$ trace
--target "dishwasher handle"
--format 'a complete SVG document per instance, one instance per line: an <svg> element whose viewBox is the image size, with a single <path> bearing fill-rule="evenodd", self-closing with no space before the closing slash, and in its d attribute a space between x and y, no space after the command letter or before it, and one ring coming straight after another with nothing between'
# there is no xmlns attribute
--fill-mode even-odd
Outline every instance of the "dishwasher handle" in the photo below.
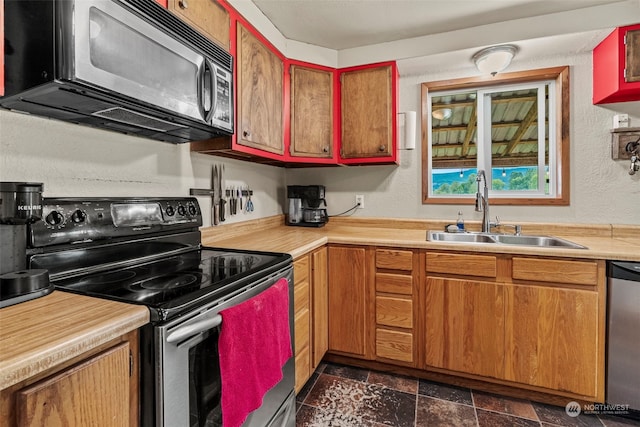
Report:
<svg viewBox="0 0 640 427"><path fill-rule="evenodd" d="M218 313L216 316L198 321L191 324L180 327L174 330L167 335L166 341L169 343L176 343L190 337L217 327L222 323L222 316Z"/></svg>
<svg viewBox="0 0 640 427"><path fill-rule="evenodd" d="M610 260L608 267L608 277L627 280L636 282L640 282L640 262L611 261Z"/></svg>

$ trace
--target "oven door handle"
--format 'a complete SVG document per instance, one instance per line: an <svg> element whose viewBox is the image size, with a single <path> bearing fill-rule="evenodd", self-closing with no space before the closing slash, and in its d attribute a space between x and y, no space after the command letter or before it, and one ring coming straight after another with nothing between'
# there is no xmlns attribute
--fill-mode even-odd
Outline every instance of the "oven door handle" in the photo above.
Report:
<svg viewBox="0 0 640 427"><path fill-rule="evenodd" d="M167 335L166 341L169 343L175 343L195 335L217 327L222 323L222 316L218 313L216 316L199 321L176 329Z"/></svg>

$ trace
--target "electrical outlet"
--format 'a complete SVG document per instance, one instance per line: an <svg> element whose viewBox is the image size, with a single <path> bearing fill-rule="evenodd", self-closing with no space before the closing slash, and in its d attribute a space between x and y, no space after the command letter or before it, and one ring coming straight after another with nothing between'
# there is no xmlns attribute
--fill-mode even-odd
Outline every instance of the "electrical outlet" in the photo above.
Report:
<svg viewBox="0 0 640 427"><path fill-rule="evenodd" d="M358 209L364 209L364 195L356 195L355 198L355 202L357 206Z"/></svg>

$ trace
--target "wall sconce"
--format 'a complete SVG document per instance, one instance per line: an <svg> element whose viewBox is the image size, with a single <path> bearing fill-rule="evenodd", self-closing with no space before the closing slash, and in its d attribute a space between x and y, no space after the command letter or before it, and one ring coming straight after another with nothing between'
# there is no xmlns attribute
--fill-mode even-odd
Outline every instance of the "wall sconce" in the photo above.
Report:
<svg viewBox="0 0 640 427"><path fill-rule="evenodd" d="M416 111L408 111L399 113L400 115L404 116L404 137L401 144L401 149L411 150L415 149L416 141Z"/></svg>
<svg viewBox="0 0 640 427"><path fill-rule="evenodd" d="M479 51L473 55L472 60L480 72L494 76L508 67L518 48L514 45L508 44L489 47Z"/></svg>

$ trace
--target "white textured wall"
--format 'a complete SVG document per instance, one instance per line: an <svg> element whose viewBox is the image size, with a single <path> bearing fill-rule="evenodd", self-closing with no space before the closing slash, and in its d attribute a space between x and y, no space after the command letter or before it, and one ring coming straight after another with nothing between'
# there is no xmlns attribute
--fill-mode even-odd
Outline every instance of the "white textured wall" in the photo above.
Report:
<svg viewBox="0 0 640 427"><path fill-rule="evenodd" d="M571 205L566 207L516 206L495 206L491 208L491 216L499 215L504 222L519 221L541 221L575 223L595 223L640 224L640 174L628 176L629 161L612 161L610 153L610 132L613 114L624 112L630 114L631 126L640 127L640 102L592 106L592 66L590 53L573 54L568 53L516 64L508 69L512 71L567 65L571 66ZM354 206L354 194L365 194L365 209L356 211L355 216L423 218L456 220L457 210L462 210L466 219L481 219L481 214L475 212L472 206L440 205L422 205L421 200L421 148L419 143L414 151L400 151L400 166L374 166L333 169L319 168L287 171L287 184L323 184L327 186L329 214L336 214ZM470 66L453 70L441 70L431 73L426 69L423 74L400 77L400 111L420 111L420 83L476 75L477 71Z"/></svg>
<svg viewBox="0 0 640 427"><path fill-rule="evenodd" d="M175 145L67 123L0 110L0 181L23 181L44 182L44 197L123 196L188 196L190 188L211 188L211 168L214 163L225 165L226 179L229 185L250 185L255 193L253 198L255 209L253 214L242 214L229 218L229 222L269 216L281 213L284 199L284 169L233 160L191 152L188 144ZM210 223L210 198L199 197L206 226Z"/></svg>

